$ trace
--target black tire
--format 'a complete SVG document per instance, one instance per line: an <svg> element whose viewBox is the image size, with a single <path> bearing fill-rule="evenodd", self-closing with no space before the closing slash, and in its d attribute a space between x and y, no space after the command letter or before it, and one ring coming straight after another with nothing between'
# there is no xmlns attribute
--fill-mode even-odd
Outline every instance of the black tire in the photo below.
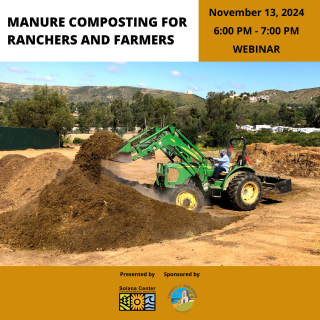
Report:
<svg viewBox="0 0 320 320"><path fill-rule="evenodd" d="M253 173L246 172L238 175L233 178L230 183L227 190L229 195L230 201L234 208L238 210L245 211L249 211L255 209L259 203L261 199L262 195L262 184L259 178Z"/></svg>
<svg viewBox="0 0 320 320"><path fill-rule="evenodd" d="M183 207L187 209L187 210L196 211L196 212L200 211L202 207L204 204L204 196L200 189L195 186L191 184L184 184L186 185L181 185L173 190L172 195L171 193L170 199L172 203Z"/></svg>

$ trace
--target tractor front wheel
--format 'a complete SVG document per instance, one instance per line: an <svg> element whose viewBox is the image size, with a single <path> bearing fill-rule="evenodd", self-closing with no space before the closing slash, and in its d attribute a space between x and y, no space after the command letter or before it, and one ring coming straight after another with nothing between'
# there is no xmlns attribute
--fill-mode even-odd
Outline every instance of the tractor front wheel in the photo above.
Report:
<svg viewBox="0 0 320 320"><path fill-rule="evenodd" d="M247 172L244 172L234 177L230 183L227 190L230 198L231 203L235 209L245 211L249 211L255 209L261 199L262 195L262 184L259 178L255 174Z"/></svg>
<svg viewBox="0 0 320 320"><path fill-rule="evenodd" d="M200 189L190 184L186 184L188 185L182 185L174 189L172 193L170 198L172 203L183 207L188 210L193 211L200 211L204 203L204 196Z"/></svg>

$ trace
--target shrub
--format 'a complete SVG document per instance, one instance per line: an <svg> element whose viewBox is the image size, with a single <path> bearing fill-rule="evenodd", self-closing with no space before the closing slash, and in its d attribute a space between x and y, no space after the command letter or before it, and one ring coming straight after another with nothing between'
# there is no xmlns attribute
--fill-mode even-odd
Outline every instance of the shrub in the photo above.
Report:
<svg viewBox="0 0 320 320"><path fill-rule="evenodd" d="M70 136L60 136L60 147L63 147L64 144L72 144L72 142Z"/></svg>
<svg viewBox="0 0 320 320"><path fill-rule="evenodd" d="M77 144L81 145L82 143L85 139L80 138L76 137L73 139L73 144Z"/></svg>
<svg viewBox="0 0 320 320"><path fill-rule="evenodd" d="M125 129L121 127L117 128L116 127L116 132L122 139L125 132Z"/></svg>
<svg viewBox="0 0 320 320"><path fill-rule="evenodd" d="M310 134L294 132L290 131L273 133L268 132L264 133L264 132L253 133L249 132L234 135L237 137L242 137L247 140L247 144L258 143L267 143L272 142L276 145L285 144L289 144L287 143L303 146L303 147L310 146L320 146L320 133L315 132Z"/></svg>

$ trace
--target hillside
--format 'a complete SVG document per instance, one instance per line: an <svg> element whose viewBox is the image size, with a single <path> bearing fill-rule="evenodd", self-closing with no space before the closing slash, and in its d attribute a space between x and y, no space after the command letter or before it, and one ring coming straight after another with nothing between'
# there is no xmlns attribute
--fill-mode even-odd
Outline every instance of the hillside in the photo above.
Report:
<svg viewBox="0 0 320 320"><path fill-rule="evenodd" d="M57 86L49 86L50 89L57 90L62 94L66 94L68 97L68 101L76 103L87 102L100 101L109 103L113 100L119 98L127 101L131 101L133 94L138 91L151 94L154 98L163 97L174 103L176 105L188 107L197 106L204 106L204 99L195 95L189 95L177 92L153 89L148 89L125 86L85 86L79 87ZM23 85L4 83L0 83L0 101L17 100L23 100L31 98L33 85Z"/></svg>
<svg viewBox="0 0 320 320"><path fill-rule="evenodd" d="M320 87L315 87L317 88L302 89L293 91L288 91L288 92L280 90L266 90L259 92L258 91L258 95L269 95L270 97L270 102L279 104L280 103L288 103L307 104L311 104L315 102L311 100L313 99L312 98L320 95Z"/></svg>

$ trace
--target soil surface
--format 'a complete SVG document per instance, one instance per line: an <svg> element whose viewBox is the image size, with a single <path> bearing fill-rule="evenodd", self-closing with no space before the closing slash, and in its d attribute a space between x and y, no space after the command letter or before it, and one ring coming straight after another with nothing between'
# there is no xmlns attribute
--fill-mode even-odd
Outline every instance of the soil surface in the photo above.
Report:
<svg viewBox="0 0 320 320"><path fill-rule="evenodd" d="M219 201L208 201L201 212L207 212L216 219L230 224L222 229L218 229L193 236L190 232L190 237L176 240L162 240L161 242L127 248L121 248L105 251L75 254L52 250L15 250L6 245L0 245L0 265L123 265L127 266L140 265L184 266L193 265L314 265L320 265L320 180L313 178L301 178L293 177L293 193L284 195L264 194L261 202L255 210L245 213L239 212ZM146 186L154 182L157 162L163 162L167 161L161 152L156 152L156 158L147 161L139 160L130 164L113 163L109 161L103 165L123 179L129 181L139 181L142 185L136 184L136 188L151 196L150 189ZM248 152L249 159L253 161L252 155ZM24 155L25 151L20 151L20 155Z"/></svg>

